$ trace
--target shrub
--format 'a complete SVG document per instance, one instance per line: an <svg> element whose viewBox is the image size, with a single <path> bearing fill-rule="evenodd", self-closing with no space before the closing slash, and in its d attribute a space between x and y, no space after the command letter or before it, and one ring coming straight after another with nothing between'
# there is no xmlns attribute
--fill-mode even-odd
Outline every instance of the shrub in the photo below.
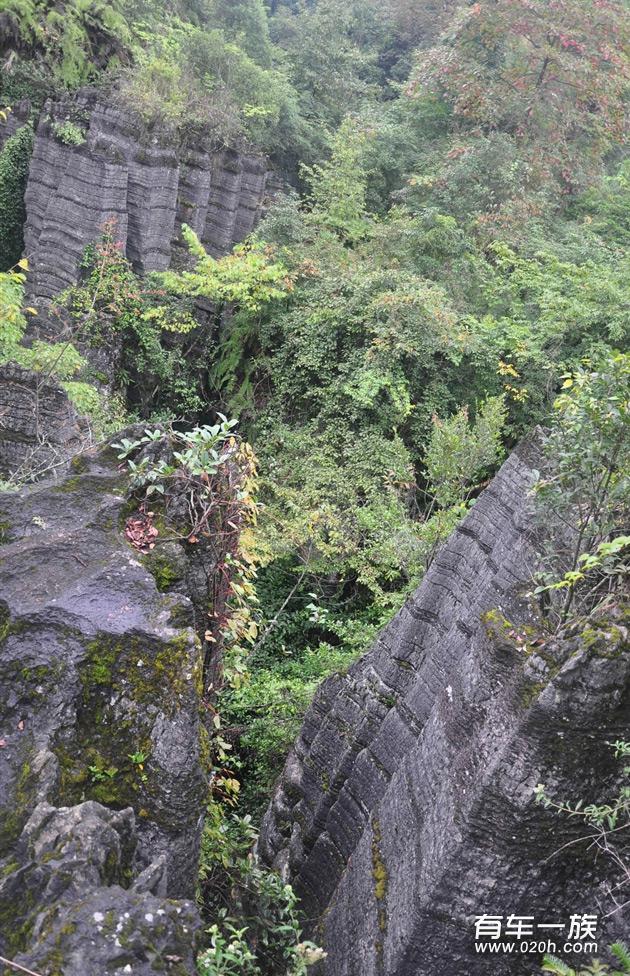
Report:
<svg viewBox="0 0 630 976"><path fill-rule="evenodd" d="M6 143L0 153L0 271L6 271L18 262L24 246L23 227L26 218L24 197L33 142L33 134L30 125L23 125Z"/></svg>
<svg viewBox="0 0 630 976"><path fill-rule="evenodd" d="M78 146L86 143L85 131L73 121L66 119L67 120L53 122L51 127L54 134L63 144L70 146Z"/></svg>

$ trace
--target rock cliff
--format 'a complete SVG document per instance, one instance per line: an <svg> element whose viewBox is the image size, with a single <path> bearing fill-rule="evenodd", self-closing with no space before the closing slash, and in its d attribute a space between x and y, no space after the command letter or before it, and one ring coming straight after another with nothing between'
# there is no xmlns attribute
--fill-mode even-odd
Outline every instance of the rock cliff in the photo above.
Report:
<svg viewBox="0 0 630 976"><path fill-rule="evenodd" d="M344 675L334 676L322 685L309 711L265 819L260 842L261 857L281 869L296 888L313 934L327 950L326 976L418 976L495 974L531 974L537 957L476 955L473 918L483 914L535 916L537 923L567 923L571 912L602 915L612 907L605 888L618 881L614 862L596 858L588 845L557 850L580 835L579 825L544 809L534 801L534 787L543 782L556 798L602 800L617 772L607 743L628 735L630 708L630 661L605 641L541 650L528 643L537 626L523 597L537 560L529 490L538 460L534 443L516 450L439 553L419 589L380 636L373 648ZM601 942L616 935L619 914L608 919Z"/></svg>
<svg viewBox="0 0 630 976"><path fill-rule="evenodd" d="M118 240L139 275L181 265L186 257L180 234L184 221L195 230L212 256L224 255L251 232L270 196L277 192L279 184L265 157L252 151L216 145L209 134L195 130L183 138L165 127L149 129L133 114L89 89L74 97L46 103L38 121L26 191L25 251L30 263L27 285L27 304L38 310L38 317L29 319L29 335L56 340L64 329L63 319L47 313L55 296L78 281L84 249L98 238L105 223L113 221ZM2 378L6 385L0 400L0 474L5 476L23 466L45 467L53 456L70 455L78 446L77 425L81 426L62 388L10 368ZM29 119L30 105L21 101L0 127L0 145Z"/></svg>
<svg viewBox="0 0 630 976"><path fill-rule="evenodd" d="M132 114L88 91L75 98L46 103L38 123L25 198L26 208L25 249L30 258L29 301L43 312L55 295L76 282L84 249L97 238L105 221L114 220L118 237L137 273L165 269L182 259L180 225L186 221L198 234L212 255L223 255L252 231L264 203L268 187L275 185L266 159L258 153L215 145L209 135L194 131L183 140L164 128L148 129Z"/></svg>
<svg viewBox="0 0 630 976"><path fill-rule="evenodd" d="M207 789L200 715L202 664L200 645L192 626L194 607L184 595L162 592L141 555L126 542L121 530L127 513L126 486L112 449L78 457L68 478L0 496L0 520L3 546L0 567L0 843L0 954L53 976L77 976L108 971L185 974L194 972L195 933L201 923L192 904L169 900L194 894L200 829Z"/></svg>
<svg viewBox="0 0 630 976"><path fill-rule="evenodd" d="M84 427L62 386L52 379L9 362L0 367L0 477L15 476L17 480L35 477L80 447L85 435Z"/></svg>

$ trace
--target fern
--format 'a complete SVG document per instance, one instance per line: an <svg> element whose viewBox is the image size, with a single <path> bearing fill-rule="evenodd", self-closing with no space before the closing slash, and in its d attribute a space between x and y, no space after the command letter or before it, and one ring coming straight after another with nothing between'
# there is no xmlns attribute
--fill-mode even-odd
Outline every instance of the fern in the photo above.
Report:
<svg viewBox="0 0 630 976"><path fill-rule="evenodd" d="M621 968L612 975L614 976L626 976L626 974L630 974L630 951L625 943L621 942L616 942L610 946L610 950L620 965Z"/></svg>
<svg viewBox="0 0 630 976"><path fill-rule="evenodd" d="M89 81L98 74L98 70L112 63L128 48L131 39L121 0L69 0L53 5L43 0L7 0L3 7L3 13L11 29L7 33L7 41L0 41L0 54L12 47L11 38L17 35L27 58L42 57L54 83L66 88L75 88Z"/></svg>
<svg viewBox="0 0 630 976"><path fill-rule="evenodd" d="M576 972L560 959L553 955L544 955L542 967L543 971L554 973L557 976L576 976Z"/></svg>

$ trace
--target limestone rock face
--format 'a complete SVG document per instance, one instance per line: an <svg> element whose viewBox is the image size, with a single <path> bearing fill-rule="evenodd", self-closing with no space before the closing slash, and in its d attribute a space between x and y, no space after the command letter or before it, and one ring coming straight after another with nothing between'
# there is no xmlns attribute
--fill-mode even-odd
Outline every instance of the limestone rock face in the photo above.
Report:
<svg viewBox="0 0 630 976"><path fill-rule="evenodd" d="M36 476L62 457L79 448L85 434L80 421L64 389L54 380L10 363L0 366L0 477L6 477L10 474L25 477Z"/></svg>
<svg viewBox="0 0 630 976"><path fill-rule="evenodd" d="M534 443L522 445L509 459L438 554L422 584L369 651L346 675L332 677L322 685L309 711L264 822L259 848L263 860L282 869L299 894L313 935L327 951L326 976L432 976L444 972L474 976L488 973L488 956L475 954L473 917L484 914L535 916L538 923L568 923L571 912L602 915L612 907L605 891L617 882L616 866L583 844L557 851L582 833L581 825L536 805L533 788L542 782L557 799L592 801L612 796L618 769L607 743L628 735L630 705L628 656L578 642L571 650L526 648L528 627L537 625L522 595L529 587L537 559L528 491L538 459ZM492 956L492 974L530 974L535 956ZM600 927L601 946L621 933L619 913Z"/></svg>
<svg viewBox="0 0 630 976"><path fill-rule="evenodd" d="M20 965L42 972L74 976L112 971L150 976L160 971L175 976L188 976L195 972L194 958L200 927L199 917L192 903L164 898L165 866L156 861L156 870L142 874L129 884L136 838L133 810L112 811L91 800L73 808L55 808L45 803L38 804L26 825L15 852L11 869L0 881L0 904L7 919L10 905L14 916L10 928L1 929L0 943L6 956L27 943L29 947L11 957Z"/></svg>
<svg viewBox="0 0 630 976"><path fill-rule="evenodd" d="M126 254L138 273L165 269L181 261L183 252L180 235L181 223L190 223L214 257L225 253L251 232L264 203L269 165L264 157L251 152L218 147L206 136L196 134L183 144L169 130L147 130L129 113L87 91L77 97L46 104L38 123L26 194L25 250L30 255L29 301L44 313L54 296L77 281L80 263L86 246L98 237L104 224L111 221Z"/></svg>
<svg viewBox="0 0 630 976"><path fill-rule="evenodd" d="M127 544L121 531L126 501L125 478L117 468L116 451L109 448L78 457L71 474L62 482L46 482L0 498L1 558L0 569L0 828L0 955L23 952L22 958L67 976L108 971L109 959L121 960L119 970L145 974L192 972L193 930L199 923L192 906L164 900L191 896L194 892L200 830L207 785L201 758L200 704L202 659L198 639L188 623L192 618L191 602L182 594L161 594L140 555ZM16 897L16 891L32 891L32 897ZM181 960L166 966L168 956Z"/></svg>

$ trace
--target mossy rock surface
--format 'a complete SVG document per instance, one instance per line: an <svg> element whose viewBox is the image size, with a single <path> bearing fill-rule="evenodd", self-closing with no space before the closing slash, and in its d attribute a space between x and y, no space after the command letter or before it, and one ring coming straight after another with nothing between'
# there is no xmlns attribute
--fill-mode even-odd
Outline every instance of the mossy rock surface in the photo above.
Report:
<svg viewBox="0 0 630 976"><path fill-rule="evenodd" d="M156 579L124 537L125 478L118 469L117 453L108 450L83 457L65 480L38 485L2 499L2 522L11 527L0 555L0 740L0 953L38 971L79 976L74 960L81 958L81 973L110 971L112 959L140 974L191 973L197 913L188 905L166 900L194 894L200 822L207 792L199 722L202 657L199 642L191 627L174 625L176 616L187 624L193 616L186 596L161 593ZM111 914L117 946L96 916ZM164 962L168 955L181 958L181 964Z"/></svg>

